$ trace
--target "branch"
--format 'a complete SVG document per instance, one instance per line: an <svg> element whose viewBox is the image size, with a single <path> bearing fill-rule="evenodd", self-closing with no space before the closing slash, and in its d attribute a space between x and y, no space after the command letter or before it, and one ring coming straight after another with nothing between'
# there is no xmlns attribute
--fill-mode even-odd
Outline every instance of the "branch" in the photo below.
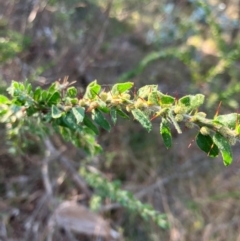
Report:
<svg viewBox="0 0 240 241"><path fill-rule="evenodd" d="M83 149L89 154L94 155L99 152L101 148L96 141L95 137L99 132L97 126L109 131L111 130L111 125L106 115L110 116L113 124L116 124L118 116L129 120L131 116L136 120L149 132L152 130L152 122L154 119L159 121L160 127L160 133L166 148L170 148L172 144L171 125L175 128L180 135L182 131L180 123L184 123L186 127L191 128L196 127L198 133L196 136L196 142L199 148L211 157L216 157L220 152L225 166L230 165L233 160L231 146L240 140L240 115L237 113L222 115L215 114L213 118L206 118L206 113L199 112L199 108L203 105L205 96L201 94L183 96L179 99L165 94L158 90L158 85L147 85L142 87L135 93L131 94L131 89L134 87L132 82L119 83L112 86L111 89L107 89L98 84L96 80L89 84L83 97L79 99L77 89L69 84L65 78L63 83L57 82L53 83L46 91L38 87L34 91L29 83L23 83L13 82L8 91L12 98L11 100L4 96L0 96L0 117L3 117L1 121L7 124L11 134L16 132L12 131L15 125L16 117L23 126L23 119L37 119L42 126L42 132L44 132L44 125L50 123L53 127L65 140L70 141L76 146ZM60 157L60 163L73 175L72 179L86 190L86 189L79 177L74 175L74 171L63 157ZM39 136L39 130L33 130Z"/></svg>

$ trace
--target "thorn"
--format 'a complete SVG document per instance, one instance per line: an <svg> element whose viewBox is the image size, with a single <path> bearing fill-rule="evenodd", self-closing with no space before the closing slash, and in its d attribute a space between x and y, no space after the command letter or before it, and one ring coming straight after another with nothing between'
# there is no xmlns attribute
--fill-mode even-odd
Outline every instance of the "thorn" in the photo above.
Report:
<svg viewBox="0 0 240 241"><path fill-rule="evenodd" d="M195 140L193 139L192 139L188 146L188 148L190 148Z"/></svg>
<svg viewBox="0 0 240 241"><path fill-rule="evenodd" d="M150 120L151 121L152 121L159 116L157 115L159 114L156 114L152 116Z"/></svg>
<svg viewBox="0 0 240 241"><path fill-rule="evenodd" d="M222 102L221 100L217 108L217 110L214 117L215 118L218 116L219 112Z"/></svg>
<svg viewBox="0 0 240 241"><path fill-rule="evenodd" d="M178 98L179 100L178 91L176 91L174 92L175 98L175 104L178 104Z"/></svg>

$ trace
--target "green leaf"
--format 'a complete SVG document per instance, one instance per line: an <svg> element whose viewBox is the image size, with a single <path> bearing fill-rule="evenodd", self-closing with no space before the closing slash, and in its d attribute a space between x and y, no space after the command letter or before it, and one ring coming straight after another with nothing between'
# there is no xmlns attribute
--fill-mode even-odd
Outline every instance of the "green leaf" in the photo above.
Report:
<svg viewBox="0 0 240 241"><path fill-rule="evenodd" d="M48 88L47 92L51 94L55 93L57 90L57 82L53 82L55 83L52 83L50 87Z"/></svg>
<svg viewBox="0 0 240 241"><path fill-rule="evenodd" d="M39 87L37 87L34 92L33 95L33 97L35 101L39 101L41 96L42 89Z"/></svg>
<svg viewBox="0 0 240 241"><path fill-rule="evenodd" d="M110 131L111 127L110 125L102 113L101 111L100 113L100 111L96 109L93 113L92 118L96 123L104 129L108 131Z"/></svg>
<svg viewBox="0 0 240 241"><path fill-rule="evenodd" d="M10 102L10 100L5 96L4 95L0 95L0 104L9 104Z"/></svg>
<svg viewBox="0 0 240 241"><path fill-rule="evenodd" d="M202 105L204 102L204 100L205 96L201 94L198 94L194 95L187 95L183 97L178 100L178 104L182 106L187 107L190 109L195 109Z"/></svg>
<svg viewBox="0 0 240 241"><path fill-rule="evenodd" d="M123 111L120 109L116 109L118 115L123 118L126 119L130 119L128 115Z"/></svg>
<svg viewBox="0 0 240 241"><path fill-rule="evenodd" d="M45 90L44 89L41 93L41 101L45 102L46 100L47 102L48 96L48 92Z"/></svg>
<svg viewBox="0 0 240 241"><path fill-rule="evenodd" d="M57 106L53 105L52 104L51 110L51 114L52 118L56 119L61 117L64 112L61 111Z"/></svg>
<svg viewBox="0 0 240 241"><path fill-rule="evenodd" d="M26 112L28 116L32 116L34 114L38 112L38 109L32 106L30 106L30 107L26 109Z"/></svg>
<svg viewBox="0 0 240 241"><path fill-rule="evenodd" d="M50 105L51 107L51 105L55 105L59 103L61 100L61 96L59 92L54 92L49 98L47 102L49 106Z"/></svg>
<svg viewBox="0 0 240 241"><path fill-rule="evenodd" d="M164 143L166 147L166 148L170 148L172 145L172 138L170 126L168 122L165 118L163 118L161 123L160 126L160 133L162 136Z"/></svg>
<svg viewBox="0 0 240 241"><path fill-rule="evenodd" d="M173 105L175 101L175 98L171 96L163 94L160 92L158 92L159 98L159 102L160 106L164 108L165 107L169 107Z"/></svg>
<svg viewBox="0 0 240 241"><path fill-rule="evenodd" d="M99 93L101 89L101 87L98 83L97 85L97 80L96 80L92 82L87 86L87 87L86 91L84 95L84 98L94 99Z"/></svg>
<svg viewBox="0 0 240 241"><path fill-rule="evenodd" d="M191 107L196 109L197 108L203 104L204 102L205 96L201 94L197 94L191 98Z"/></svg>
<svg viewBox="0 0 240 241"><path fill-rule="evenodd" d="M106 103L100 99L97 100L98 105L98 109L105 113L109 113L110 112L109 107L107 107Z"/></svg>
<svg viewBox="0 0 240 241"><path fill-rule="evenodd" d="M67 93L66 93L68 97L75 98L77 95L77 89L76 88L72 86L73 87L69 87L67 90Z"/></svg>
<svg viewBox="0 0 240 241"><path fill-rule="evenodd" d="M72 110L74 116L78 125L80 123L83 121L85 113L85 109L82 107L73 107Z"/></svg>
<svg viewBox="0 0 240 241"><path fill-rule="evenodd" d="M158 85L147 85L143 87L142 87L138 90L137 95L139 97L144 98L148 97L148 96L151 92L159 90L158 89Z"/></svg>
<svg viewBox="0 0 240 241"><path fill-rule="evenodd" d="M185 96L179 99L178 101L179 105L182 105L186 107L190 107L191 105L191 99L189 95L187 96Z"/></svg>
<svg viewBox="0 0 240 241"><path fill-rule="evenodd" d="M240 114L234 113L230 113L232 114L220 115L214 118L214 122L219 123L232 129L234 129L240 122Z"/></svg>
<svg viewBox="0 0 240 241"><path fill-rule="evenodd" d="M225 137L220 134L221 133L216 132L216 133L213 137L213 142L216 144L220 151L221 152L224 164L226 166L230 165L232 162L232 152L231 147L229 143Z"/></svg>
<svg viewBox="0 0 240 241"><path fill-rule="evenodd" d="M124 83L118 83L114 85L113 86L111 90L111 92L113 96L121 94L132 88L134 84L133 82L126 82Z"/></svg>
<svg viewBox="0 0 240 241"><path fill-rule="evenodd" d="M31 84L26 82L25 84L26 88L25 86L27 94L30 95L32 94L32 85Z"/></svg>
<svg viewBox="0 0 240 241"><path fill-rule="evenodd" d="M99 135L99 133L98 128L94 125L89 117L85 115L83 122L84 124L85 125L90 129L97 135Z"/></svg>
<svg viewBox="0 0 240 241"><path fill-rule="evenodd" d="M148 104L153 105L159 105L159 98L160 100L158 93L158 91L153 91L149 93L148 98Z"/></svg>
<svg viewBox="0 0 240 241"><path fill-rule="evenodd" d="M112 121L114 124L115 126L117 119L117 112L116 108L112 107L114 108L111 108L110 113Z"/></svg>
<svg viewBox="0 0 240 241"><path fill-rule="evenodd" d="M149 116L146 116L144 112L138 109L135 109L131 111L134 117L142 126L148 130L148 132L150 132L152 127L152 124L148 117Z"/></svg>
<svg viewBox="0 0 240 241"><path fill-rule="evenodd" d="M75 121L75 117L71 111L69 113L68 111L65 115L64 114L61 118L63 122L63 126L64 125L70 129L75 131L76 130L81 128L81 126L77 125L77 122Z"/></svg>
<svg viewBox="0 0 240 241"><path fill-rule="evenodd" d="M215 145L211 137L212 136L207 135L203 135L199 132L196 138L196 142L199 148L206 153L207 153L207 155L211 157L215 157L218 156L219 152L217 145Z"/></svg>

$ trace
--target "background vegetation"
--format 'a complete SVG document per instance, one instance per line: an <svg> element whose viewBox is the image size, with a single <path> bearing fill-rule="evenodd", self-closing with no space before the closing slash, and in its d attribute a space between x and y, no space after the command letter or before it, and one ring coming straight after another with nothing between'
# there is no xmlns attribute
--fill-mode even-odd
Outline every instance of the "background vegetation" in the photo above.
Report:
<svg viewBox="0 0 240 241"><path fill-rule="evenodd" d="M7 127L1 126L2 135L0 153L0 187L1 238L8 240L50 240L98 240L90 235L80 236L76 231L72 233L55 228L52 237L48 236L51 216L58 204L65 200L77 200L86 206L101 213L122 236L124 240L168 240L172 241L189 240L240 240L239 176L239 146L234 147L234 163L226 169L220 159L211 159L199 151L194 142L194 132L186 129L182 135L174 134L173 148L167 151L159 135L159 126L153 124L154 131L149 135L137 122L119 121L110 133L100 129L98 140L104 151L102 154L92 157L63 140L49 127L49 135L40 140L38 130L39 123L28 121L17 133L6 132ZM177 1L137 0L39 1L0 1L0 92L4 93L11 80L22 81L27 79L35 86L47 87L54 81L68 76L68 82L76 81L75 85L83 94L87 85L95 79L108 90L115 82L133 81L137 88L147 84L157 84L162 92L174 95L179 99L182 95L201 93L206 96L205 112L214 115L221 101L220 113L238 112L239 108L240 73L239 68L240 59L239 36L240 1ZM144 203L148 203L161 213L165 213L169 224L168 228L163 229L151 221L145 222L139 212L129 211L113 201L115 190L120 187L134 193L135 197ZM98 175L112 182L109 187ZM128 195L123 192L121 201Z"/></svg>

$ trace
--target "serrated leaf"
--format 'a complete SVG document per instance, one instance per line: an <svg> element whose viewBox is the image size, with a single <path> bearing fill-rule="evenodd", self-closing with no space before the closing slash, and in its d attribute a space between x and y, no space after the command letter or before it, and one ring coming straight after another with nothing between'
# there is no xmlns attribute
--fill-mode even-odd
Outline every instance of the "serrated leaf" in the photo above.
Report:
<svg viewBox="0 0 240 241"><path fill-rule="evenodd" d="M214 122L216 122L228 127L229 128L234 129L240 122L240 114L234 113L230 113L232 114L220 115L214 118Z"/></svg>
<svg viewBox="0 0 240 241"><path fill-rule="evenodd" d="M87 87L86 91L84 95L84 98L94 99L99 93L101 89L101 87L97 82L97 80L96 80L92 82L87 86Z"/></svg>
<svg viewBox="0 0 240 241"><path fill-rule="evenodd" d="M113 96L121 94L132 88L134 84L133 82L126 82L124 83L118 83L114 85L113 86L111 90L112 95L115 95Z"/></svg>
<svg viewBox="0 0 240 241"><path fill-rule="evenodd" d="M9 104L10 102L10 100L5 96L4 95L0 95L0 104Z"/></svg>
<svg viewBox="0 0 240 241"><path fill-rule="evenodd" d="M82 107L73 107L72 110L74 116L78 125L80 123L83 121L85 113L85 109Z"/></svg>
<svg viewBox="0 0 240 241"><path fill-rule="evenodd" d="M104 129L108 131L110 131L111 127L110 125L104 116L100 111L96 109L93 113L92 118L96 123Z"/></svg>
<svg viewBox="0 0 240 241"><path fill-rule="evenodd" d="M117 112L116 108L111 108L110 113L112 121L114 124L115 125L117 121Z"/></svg>
<svg viewBox="0 0 240 241"><path fill-rule="evenodd" d="M148 96L152 91L156 91L158 90L158 86L156 85L147 85L145 86L140 88L137 93L137 96L143 98L143 99L147 97L148 97Z"/></svg>
<svg viewBox="0 0 240 241"><path fill-rule="evenodd" d="M85 115L83 122L84 124L85 125L89 128L97 135L99 135L99 133L98 128L94 125L89 117Z"/></svg>
<svg viewBox="0 0 240 241"><path fill-rule="evenodd" d="M163 139L164 143L166 147L166 148L170 148L172 145L172 138L170 126L167 120L165 119L163 119L160 125L160 133Z"/></svg>
<svg viewBox="0 0 240 241"><path fill-rule="evenodd" d="M68 97L75 98L77 95L77 89L76 88L72 86L73 87L69 87L67 90L67 93L66 93Z"/></svg>
<svg viewBox="0 0 240 241"><path fill-rule="evenodd" d="M128 115L123 111L120 109L116 109L118 115L123 118L126 119L130 119Z"/></svg>
<svg viewBox="0 0 240 241"><path fill-rule="evenodd" d="M226 166L230 165L232 162L233 157L232 156L232 152L231 147L229 143L225 137L220 134L221 133L216 132L216 133L213 137L213 142L216 144L220 151L221 152L224 164Z"/></svg>
<svg viewBox="0 0 240 241"><path fill-rule="evenodd" d="M49 98L47 102L49 106L50 105L55 105L59 103L61 99L61 96L59 92L54 92Z"/></svg>
<svg viewBox="0 0 240 241"><path fill-rule="evenodd" d="M142 126L148 130L148 132L150 132L152 127L152 124L147 115L144 115L146 114L142 111L138 109L135 109L131 111L134 117Z"/></svg>
<svg viewBox="0 0 240 241"><path fill-rule="evenodd" d="M203 151L209 155L207 156L214 157L218 156L219 152L217 145L215 145L211 137L212 136L207 135L203 135L199 132L196 138L196 142L199 148Z"/></svg>
<svg viewBox="0 0 240 241"><path fill-rule="evenodd" d="M53 105L51 107L51 114L52 118L56 119L61 117L63 113L57 106Z"/></svg>

